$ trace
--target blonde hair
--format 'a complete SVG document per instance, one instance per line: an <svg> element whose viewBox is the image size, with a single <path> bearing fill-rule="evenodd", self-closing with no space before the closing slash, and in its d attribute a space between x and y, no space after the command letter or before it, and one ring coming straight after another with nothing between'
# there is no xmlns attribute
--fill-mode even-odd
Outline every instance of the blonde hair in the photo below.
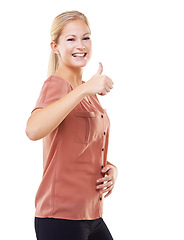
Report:
<svg viewBox="0 0 184 240"><path fill-rule="evenodd" d="M55 17L51 26L50 32L51 40L57 44L58 42L58 40L64 28L69 21L77 20L79 19L85 22L89 28L90 31L89 23L87 18L83 13L76 11L66 11L68 12L64 12ZM55 73L59 66L59 59L58 55L51 50L50 56L49 59L48 70L47 77Z"/></svg>

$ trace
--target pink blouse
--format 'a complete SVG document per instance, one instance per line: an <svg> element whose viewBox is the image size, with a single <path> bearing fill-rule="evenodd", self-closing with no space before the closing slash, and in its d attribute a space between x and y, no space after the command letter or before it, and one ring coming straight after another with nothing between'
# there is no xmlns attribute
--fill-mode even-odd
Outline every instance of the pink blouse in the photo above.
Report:
<svg viewBox="0 0 184 240"><path fill-rule="evenodd" d="M35 205L36 209L35 216L40 217L59 218L77 220L87 219L85 220L96 219L103 216L103 197L96 188L96 180L102 177L101 170L107 163L107 154L110 123L106 111L101 106L96 95L88 96L90 103L84 98L67 116L54 131L43 138L43 176L35 198ZM58 76L51 75L44 83L34 109L43 108L63 97L73 89L69 82Z"/></svg>

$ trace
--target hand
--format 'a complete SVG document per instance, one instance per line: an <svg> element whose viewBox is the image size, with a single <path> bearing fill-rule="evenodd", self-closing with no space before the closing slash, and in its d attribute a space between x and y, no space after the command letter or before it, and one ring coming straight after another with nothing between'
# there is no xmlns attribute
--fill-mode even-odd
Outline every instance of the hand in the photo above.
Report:
<svg viewBox="0 0 184 240"><path fill-rule="evenodd" d="M118 172L116 167L109 164L107 165L101 170L102 174L106 175L105 176L105 177L98 179L97 182L98 185L97 185L96 189L100 190L100 194L106 193L107 191L107 194L103 197L106 197L110 195L111 194L114 187L115 182L117 177Z"/></svg>
<svg viewBox="0 0 184 240"><path fill-rule="evenodd" d="M99 68L96 74L88 81L84 84L86 88L86 93L87 95L91 95L98 94L103 96L107 94L113 88L113 84L114 84L112 80L108 77L106 75L102 75L103 70L103 66L102 63L99 63Z"/></svg>

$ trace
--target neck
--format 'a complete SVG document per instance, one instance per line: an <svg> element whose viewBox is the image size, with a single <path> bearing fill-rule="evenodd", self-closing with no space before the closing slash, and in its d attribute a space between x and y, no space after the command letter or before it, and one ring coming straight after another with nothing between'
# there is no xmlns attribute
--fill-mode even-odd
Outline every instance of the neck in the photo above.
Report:
<svg viewBox="0 0 184 240"><path fill-rule="evenodd" d="M82 75L83 71L81 67L77 68L67 67L69 66L60 65L58 70L54 74L64 78L65 79L70 82L70 83L73 87L73 88L77 87L77 86L82 84Z"/></svg>

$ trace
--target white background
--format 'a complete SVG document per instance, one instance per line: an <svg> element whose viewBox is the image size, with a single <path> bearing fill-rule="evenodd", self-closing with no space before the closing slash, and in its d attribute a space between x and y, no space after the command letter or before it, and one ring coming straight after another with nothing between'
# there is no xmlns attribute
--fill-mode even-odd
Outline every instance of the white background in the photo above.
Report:
<svg viewBox="0 0 184 240"><path fill-rule="evenodd" d="M41 179L42 171L42 141L31 142L25 135L26 122L35 104L43 83L46 79L47 67L50 50L50 27L54 17L66 10L78 10L86 14L91 24L93 47L93 55L91 61L84 71L85 82L97 71L99 60L104 64L104 73L113 79L115 84L112 92L104 97L99 97L102 104L108 111L111 122L111 135L108 160L117 166L119 170L119 174L114 191L105 201L104 218L115 240L184 240L184 234L184 134L183 89L184 73L184 12L183 1L175 0L157 0L151 1L145 0L109 1L85 1L81 0L59 1L24 1L5 1L0 8L0 40L1 72L0 102L1 106L0 131L1 136L0 201L0 212L1 224L0 239L6 239L32 240L36 239L34 229L34 198Z"/></svg>

